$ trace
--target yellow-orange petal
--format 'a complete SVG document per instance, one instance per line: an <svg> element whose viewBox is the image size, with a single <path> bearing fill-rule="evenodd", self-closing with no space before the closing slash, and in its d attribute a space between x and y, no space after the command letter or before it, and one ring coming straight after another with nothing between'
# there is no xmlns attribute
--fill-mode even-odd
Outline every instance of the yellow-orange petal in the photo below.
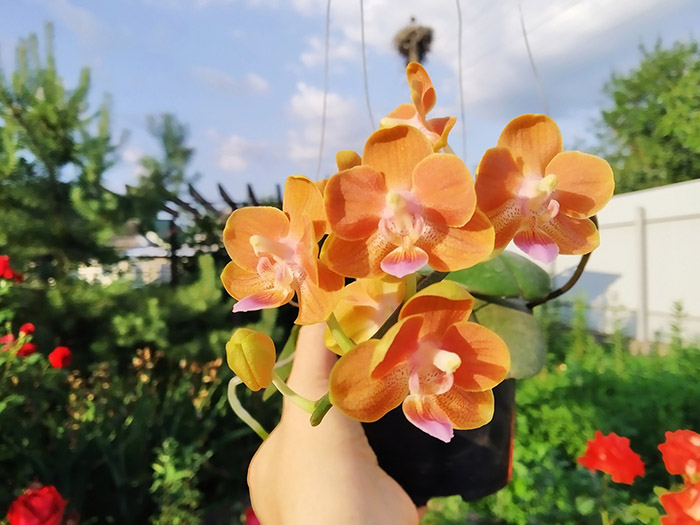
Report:
<svg viewBox="0 0 700 525"><path fill-rule="evenodd" d="M377 229L381 214L386 204L386 196L387 190L383 175L371 167L362 165L336 174L330 178L325 190L325 208L331 230L337 235L345 239L352 240L364 239L370 236Z"/></svg>
<svg viewBox="0 0 700 525"><path fill-rule="evenodd" d="M520 168L515 161L510 151L504 148L491 148L485 152L477 168L475 188L479 208L490 217L493 211L502 207L507 202L513 200L518 193L523 182L523 175Z"/></svg>
<svg viewBox="0 0 700 525"><path fill-rule="evenodd" d="M226 350L227 362L232 371L240 378L249 389L256 391L268 386L272 380L272 372L276 359L276 353L274 343L270 337L263 333L245 328L238 328L226 344Z"/></svg>
<svg viewBox="0 0 700 525"><path fill-rule="evenodd" d="M557 154L548 165L546 169L546 174L555 173L558 182L553 196L560 204L560 212L572 218L581 219L589 217L599 212L612 196L614 191L614 177L610 165L602 158L592 155L576 151L568 151Z"/></svg>
<svg viewBox="0 0 700 525"><path fill-rule="evenodd" d="M521 206L514 199L504 203L500 208L490 211L488 218L493 226L495 231L494 246L494 250L499 250L504 249L528 220L522 214Z"/></svg>
<svg viewBox="0 0 700 525"><path fill-rule="evenodd" d="M545 169L549 163L563 148L563 144L561 134L557 125L551 118L545 115L526 114L518 117L509 122L499 137L497 145L509 150L517 164L522 167L522 172L525 176L538 175L544 175Z"/></svg>
<svg viewBox="0 0 700 525"><path fill-rule="evenodd" d="M251 272L237 265L232 261L227 264L221 275L221 280L227 292L238 301L234 306L234 312L251 311L278 307L289 302L294 294L294 289L287 287L281 286L269 275L264 278L255 272Z"/></svg>
<svg viewBox="0 0 700 525"><path fill-rule="evenodd" d="M419 348L419 337L423 323L423 316L415 315L401 320L391 327L376 346L370 367L372 377L377 378L388 374L394 369L408 363L409 357Z"/></svg>
<svg viewBox="0 0 700 525"><path fill-rule="evenodd" d="M473 215L476 204L476 194L474 188L474 182L464 162L457 155L435 153L420 161L413 172L413 186L412 190L423 207L432 209L442 220L447 226L458 227L464 225Z"/></svg>
<svg viewBox="0 0 700 525"><path fill-rule="evenodd" d="M303 325L313 324L325 321L329 316L335 306L338 296L338 292L325 290L307 278L301 280L297 292L299 307L299 312L294 324Z"/></svg>
<svg viewBox="0 0 700 525"><path fill-rule="evenodd" d="M420 127L421 122L416 107L412 104L401 104L380 120L380 127L390 127L403 124L416 125L416 127ZM414 122L417 124L412 124Z"/></svg>
<svg viewBox="0 0 700 525"><path fill-rule="evenodd" d="M380 129L374 132L366 142L363 154L363 164L367 165L384 174L387 189L410 189L412 182L412 172L416 165L424 158L434 152L431 143L419 129L411 126L398 125L393 127Z"/></svg>
<svg viewBox="0 0 700 525"><path fill-rule="evenodd" d="M437 271L454 271L470 267L487 259L494 250L494 229L487 217L477 208L472 217L464 226L457 228L451 228L436 221L428 221L422 237L415 243L427 252L429 257L429 265Z"/></svg>
<svg viewBox="0 0 700 525"><path fill-rule="evenodd" d="M448 392L433 397L436 404L450 420L454 429L468 430L478 428L488 423L492 420L494 411L494 401L493 392L489 390L481 392L473 392L462 389L455 384Z"/></svg>
<svg viewBox="0 0 700 525"><path fill-rule="evenodd" d="M382 235L377 230L368 239L354 240L346 240L334 234L330 234L326 239L321 250L321 260L327 264L330 269L344 276L354 278L375 277L383 274L380 265L381 261L394 247L383 239Z"/></svg>
<svg viewBox="0 0 700 525"><path fill-rule="evenodd" d="M436 94L431 80L426 70L418 62L412 62L407 65L406 72L411 94L411 99L417 110L423 117L433 108L436 102Z"/></svg>
<svg viewBox="0 0 700 525"><path fill-rule="evenodd" d="M272 240L278 240L286 236L289 230L289 220L285 213L275 207L247 207L234 210L227 220L223 235L224 245L229 256L240 266L250 271L256 271L259 258L255 253L250 242L251 236L256 235Z"/></svg>
<svg viewBox="0 0 700 525"><path fill-rule="evenodd" d="M473 307L474 299L463 286L453 281L444 280L428 286L411 297L402 308L399 316L400 320L419 314L424 319L420 337L441 337L452 324L468 319Z"/></svg>
<svg viewBox="0 0 700 525"><path fill-rule="evenodd" d="M440 138L433 145L434 151L438 151L447 146L448 142L448 137L450 132L456 123L456 117L441 117L427 120L427 129L436 134Z"/></svg>
<svg viewBox="0 0 700 525"><path fill-rule="evenodd" d="M573 219L560 213L549 222L541 224L537 227L554 241L558 245L560 254L575 255L580 255L589 253L599 246L599 234L597 229L590 219Z"/></svg>
<svg viewBox="0 0 700 525"><path fill-rule="evenodd" d="M309 179L301 175L294 175L288 177L286 181L283 202L283 211L289 215L292 230L296 229L295 221L308 218L312 222L317 242L327 231L327 223L323 196L316 185Z"/></svg>
<svg viewBox="0 0 700 525"><path fill-rule="evenodd" d="M461 358L461 363L454 373L454 383L465 390L470 391L482 391L492 389L504 380L510 368L510 352L504 341L496 334L490 330L478 324L466 321L462 321L451 325L446 331L441 341L440 348L457 354Z"/></svg>
<svg viewBox="0 0 700 525"><path fill-rule="evenodd" d="M351 150L341 150L336 153L336 163L338 172L344 171L354 167L358 166L362 163L360 155L355 152Z"/></svg>
<svg viewBox="0 0 700 525"><path fill-rule="evenodd" d="M329 382L330 386L329 391L331 403L351 418L366 422L372 422L377 420L394 408L399 406L408 393L408 371L406 367L396 368L380 378L371 378L370 373L370 365L374 349L378 342L377 340L370 340L358 346L340 358L331 371Z"/></svg>

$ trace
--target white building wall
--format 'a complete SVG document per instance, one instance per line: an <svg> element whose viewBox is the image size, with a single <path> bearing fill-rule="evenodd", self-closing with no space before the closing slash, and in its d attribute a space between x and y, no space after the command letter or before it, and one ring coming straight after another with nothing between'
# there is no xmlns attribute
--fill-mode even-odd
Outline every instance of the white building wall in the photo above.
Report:
<svg viewBox="0 0 700 525"><path fill-rule="evenodd" d="M686 315L683 321L683 334L687 339L700 340L700 179L616 196L598 216L601 235L601 245L592 255L580 281L564 298L568 300L585 294L590 307L590 327L609 333L620 325L631 336L643 341L650 341L656 338L667 340L673 317L674 302L680 302ZM556 285L561 285L567 280L578 263L579 257L561 256L546 268L554 278Z"/></svg>

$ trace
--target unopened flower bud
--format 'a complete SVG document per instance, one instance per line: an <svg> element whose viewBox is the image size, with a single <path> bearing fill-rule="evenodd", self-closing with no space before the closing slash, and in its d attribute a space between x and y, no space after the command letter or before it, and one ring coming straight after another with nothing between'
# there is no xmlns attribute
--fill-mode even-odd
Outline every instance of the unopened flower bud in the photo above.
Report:
<svg viewBox="0 0 700 525"><path fill-rule="evenodd" d="M272 372L276 359L276 355L274 343L268 335L246 328L239 328L234 333L226 345L227 362L232 371L243 381L248 388L254 391L267 387L272 382Z"/></svg>

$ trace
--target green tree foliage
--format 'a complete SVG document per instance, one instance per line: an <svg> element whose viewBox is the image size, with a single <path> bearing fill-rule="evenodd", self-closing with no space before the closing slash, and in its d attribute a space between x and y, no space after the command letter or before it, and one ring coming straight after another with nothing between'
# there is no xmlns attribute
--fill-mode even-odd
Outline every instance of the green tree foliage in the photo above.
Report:
<svg viewBox="0 0 700 525"><path fill-rule="evenodd" d="M90 112L87 99L90 83L90 71L84 67L75 89L66 89L56 69L53 47L52 25L46 25L46 48L42 58L36 34L20 41L17 47L15 72L7 77L0 71L0 222L4 225L0 234L0 251L11 253L21 263L32 261L37 264L44 277L64 273L74 264L92 259L114 259L115 255L105 244L122 220L122 198L103 187L104 172L115 162L115 146L111 141L108 98L96 111Z"/></svg>
<svg viewBox="0 0 700 525"><path fill-rule="evenodd" d="M612 165L616 176L616 191L620 193L700 178L700 52L697 42L677 43L666 49L658 42L651 51L641 47L642 59L638 67L626 74L615 74L604 88L612 103L611 108L603 111L601 119L603 152Z"/></svg>

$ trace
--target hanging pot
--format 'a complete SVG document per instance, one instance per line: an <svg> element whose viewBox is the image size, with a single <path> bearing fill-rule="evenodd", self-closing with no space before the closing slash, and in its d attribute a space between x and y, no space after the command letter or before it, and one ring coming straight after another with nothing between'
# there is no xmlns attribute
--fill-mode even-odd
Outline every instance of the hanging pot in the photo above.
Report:
<svg viewBox="0 0 700 525"><path fill-rule="evenodd" d="M400 407L394 409L377 422L363 424L369 442L377 456L379 465L402 486L417 506L423 506L431 497L459 495L466 501L474 501L499 491L509 482L512 468L512 451L515 411L515 379L508 379L494 389L495 409L493 420L483 427L473 430L455 430L453 439L449 443L445 443L425 433L407 421Z"/></svg>

